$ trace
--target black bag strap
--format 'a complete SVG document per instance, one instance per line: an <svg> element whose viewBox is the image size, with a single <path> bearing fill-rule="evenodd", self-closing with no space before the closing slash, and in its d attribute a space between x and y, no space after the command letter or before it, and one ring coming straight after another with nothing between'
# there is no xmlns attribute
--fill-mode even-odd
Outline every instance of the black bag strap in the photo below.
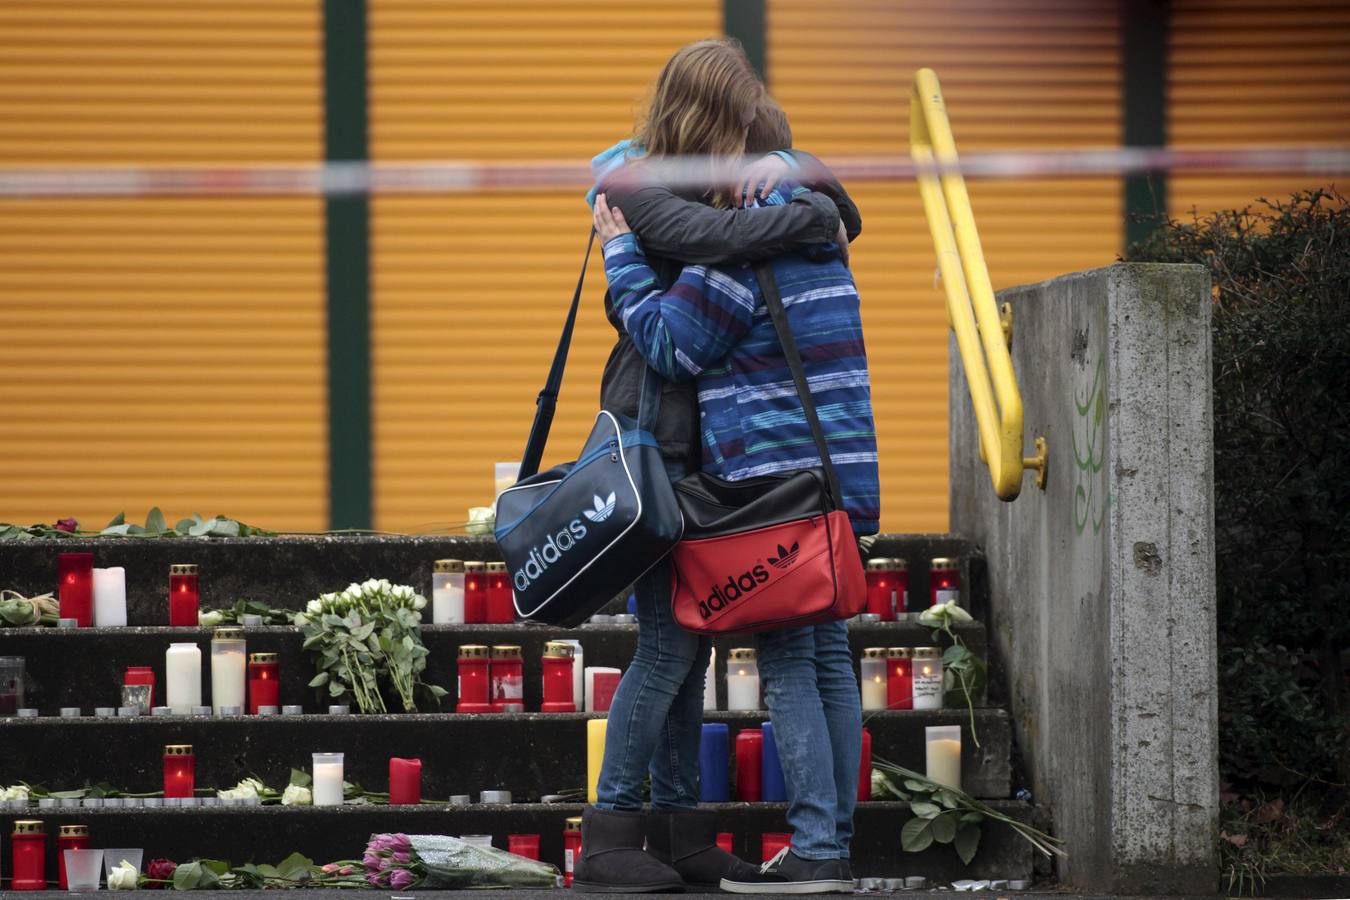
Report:
<svg viewBox="0 0 1350 900"><path fill-rule="evenodd" d="M519 469L518 479L524 479L537 473L548 438L560 391L589 259L596 233L592 227L571 305L545 385L537 397L537 409Z"/></svg>
<svg viewBox="0 0 1350 900"><path fill-rule="evenodd" d="M836 471L829 455L828 449L799 353L771 266L767 261L754 265L754 271L783 350L816 447L818 451L828 487L837 509L844 510L842 494Z"/></svg>

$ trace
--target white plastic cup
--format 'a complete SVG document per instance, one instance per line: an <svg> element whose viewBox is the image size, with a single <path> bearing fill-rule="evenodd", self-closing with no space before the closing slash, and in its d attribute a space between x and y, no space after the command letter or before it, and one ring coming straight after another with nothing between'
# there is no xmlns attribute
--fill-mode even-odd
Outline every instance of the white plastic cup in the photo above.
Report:
<svg viewBox="0 0 1350 900"><path fill-rule="evenodd" d="M64 854L67 878L68 891L74 893L98 891L103 867L104 851L97 849L65 849Z"/></svg>
<svg viewBox="0 0 1350 900"><path fill-rule="evenodd" d="M143 849L138 848L134 849L127 848L123 849L106 849L102 851L103 857L105 880L112 870L117 867L124 861L129 862L139 875L142 871Z"/></svg>

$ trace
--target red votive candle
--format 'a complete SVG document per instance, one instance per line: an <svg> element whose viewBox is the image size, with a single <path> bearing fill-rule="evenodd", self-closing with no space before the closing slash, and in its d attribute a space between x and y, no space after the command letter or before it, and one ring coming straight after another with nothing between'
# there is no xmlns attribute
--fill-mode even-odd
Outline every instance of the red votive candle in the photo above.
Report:
<svg viewBox="0 0 1350 900"><path fill-rule="evenodd" d="M76 619L79 627L90 627L93 623L93 553L65 553L58 556L59 617Z"/></svg>
<svg viewBox="0 0 1350 900"><path fill-rule="evenodd" d="M897 558L893 560L895 567L893 574L895 582L895 595L894 606L899 619L901 613L909 612L909 577L907 560Z"/></svg>
<svg viewBox="0 0 1350 900"><path fill-rule="evenodd" d="M733 853L734 837L732 833L727 833L723 832L716 835L716 845L724 852L729 854Z"/></svg>
<svg viewBox="0 0 1350 900"><path fill-rule="evenodd" d="M12 858L12 871L11 888L16 891L25 890L44 890L48 887L45 875L45 830L42 820L16 820L14 824L11 838Z"/></svg>
<svg viewBox="0 0 1350 900"><path fill-rule="evenodd" d="M539 854L540 834L510 834L508 838L508 852L532 860L539 860Z"/></svg>
<svg viewBox="0 0 1350 900"><path fill-rule="evenodd" d="M274 652L257 652L248 654L248 710L250 715L256 715L260 706L280 707L279 690L279 655Z"/></svg>
<svg viewBox="0 0 1350 900"><path fill-rule="evenodd" d="M736 790L737 800L743 802L759 802L762 797L762 771L763 733L761 729L743 729L738 733L735 746L736 762Z"/></svg>
<svg viewBox="0 0 1350 900"><path fill-rule="evenodd" d="M164 795L167 798L185 798L194 796L195 778L195 758L192 745L178 744L164 747L163 767Z"/></svg>
<svg viewBox="0 0 1350 900"><path fill-rule="evenodd" d="M892 710L913 709L913 671L912 648L904 647L893 647L888 649L887 672L887 708Z"/></svg>
<svg viewBox="0 0 1350 900"><path fill-rule="evenodd" d="M593 712L600 713L609 711L621 680L621 673L613 672L595 672L592 677L593 681Z"/></svg>
<svg viewBox="0 0 1350 900"><path fill-rule="evenodd" d="M152 708L155 704L155 687L156 681L153 667L127 667L124 676L124 685L147 685L151 688L149 704Z"/></svg>
<svg viewBox="0 0 1350 900"><path fill-rule="evenodd" d="M177 627L196 627L199 623L199 608L200 600L198 567L194 564L174 564L170 566L169 583L169 625Z"/></svg>
<svg viewBox="0 0 1350 900"><path fill-rule="evenodd" d="M866 612L879 615L884 622L894 620L893 598L894 594L894 560L887 558L874 558L867 561L865 574L867 590Z"/></svg>
<svg viewBox="0 0 1350 900"><path fill-rule="evenodd" d="M465 591L464 595L465 623L470 624L486 623L487 609L487 592L488 582L485 563L477 561L466 561L464 565L465 579Z"/></svg>
<svg viewBox="0 0 1350 900"><path fill-rule="evenodd" d="M961 599L959 568L959 561L954 558L935 558L930 561L930 607L948 602L954 602L960 605Z"/></svg>
<svg viewBox="0 0 1350 900"><path fill-rule="evenodd" d="M768 862L784 848L790 846L791 835L786 833L763 833L761 837L761 844L762 862Z"/></svg>
<svg viewBox="0 0 1350 900"><path fill-rule="evenodd" d="M573 671L575 649L571 644L559 641L550 641L545 644L542 662L543 670L543 701L541 707L541 712L576 712Z"/></svg>
<svg viewBox="0 0 1350 900"><path fill-rule="evenodd" d="M857 794L858 801L868 801L872 800L871 789L872 749L872 737L869 729L863 727L862 731L860 767Z"/></svg>
<svg viewBox="0 0 1350 900"><path fill-rule="evenodd" d="M481 645L464 645L459 648L458 659L458 696L457 713L483 713L492 711L489 674L489 648Z"/></svg>
<svg viewBox="0 0 1350 900"><path fill-rule="evenodd" d="M582 850L581 835L582 817L573 817L566 820L563 836L564 856L564 886L570 886L573 880L575 864L581 857Z"/></svg>
<svg viewBox="0 0 1350 900"><path fill-rule="evenodd" d="M421 777L422 763L420 759L391 758L389 762L389 801L390 805L409 804L419 804L421 799Z"/></svg>
<svg viewBox="0 0 1350 900"><path fill-rule="evenodd" d="M87 825L61 825L58 829L57 849L58 871L58 885L61 890L68 890L68 885L64 853L65 849L90 849L89 829Z"/></svg>
<svg viewBox="0 0 1350 900"><path fill-rule="evenodd" d="M493 624L512 624L515 620L515 616L512 587L505 562L488 562L486 566L486 613L483 621Z"/></svg>
<svg viewBox="0 0 1350 900"><path fill-rule="evenodd" d="M491 648L491 703L493 712L523 711L523 662L521 648L517 645L498 645Z"/></svg>

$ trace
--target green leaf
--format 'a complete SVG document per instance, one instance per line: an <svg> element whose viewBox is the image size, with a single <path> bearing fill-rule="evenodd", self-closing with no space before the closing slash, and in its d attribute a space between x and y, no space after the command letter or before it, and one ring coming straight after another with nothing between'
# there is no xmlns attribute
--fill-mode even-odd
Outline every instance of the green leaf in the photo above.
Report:
<svg viewBox="0 0 1350 900"><path fill-rule="evenodd" d="M292 768L291 770L289 784L304 787L309 787L312 783L312 779L311 775L303 770Z"/></svg>
<svg viewBox="0 0 1350 900"><path fill-rule="evenodd" d="M198 861L207 869L218 875L223 875L230 871L230 865L228 861L213 859L202 859Z"/></svg>
<svg viewBox="0 0 1350 900"><path fill-rule="evenodd" d="M931 820L931 828L933 839L940 843L951 843L956 835L958 814L953 811L948 811Z"/></svg>
<svg viewBox="0 0 1350 900"><path fill-rule="evenodd" d="M922 801L916 801L911 804L911 810L916 817L927 819L931 819L937 816L941 813L940 807L930 802Z"/></svg>
<svg viewBox="0 0 1350 900"><path fill-rule="evenodd" d="M959 805L958 798L952 792L945 790L938 790L934 795L934 799L947 809L956 809Z"/></svg>
<svg viewBox="0 0 1350 900"><path fill-rule="evenodd" d="M160 508L156 506L151 508L147 514L144 527L147 533L164 533L167 529L165 518Z"/></svg>
<svg viewBox="0 0 1350 900"><path fill-rule="evenodd" d="M299 881L308 877L314 864L312 860L295 851L276 866L279 877L293 881Z"/></svg>
<svg viewBox="0 0 1350 900"><path fill-rule="evenodd" d="M218 874L201 861L195 861L178 866L174 873L173 881L175 890L183 891L210 888L217 884L220 880Z"/></svg>
<svg viewBox="0 0 1350 900"><path fill-rule="evenodd" d="M932 844L933 838L930 827L931 820L915 818L905 823L902 829L901 836L902 848L907 852L921 852Z"/></svg>
<svg viewBox="0 0 1350 900"><path fill-rule="evenodd" d="M983 822L985 817L982 813L970 811L963 813L959 821L963 824L977 824Z"/></svg>
<svg viewBox="0 0 1350 900"><path fill-rule="evenodd" d="M904 783L905 787L912 791L920 793L933 793L936 789L934 785L914 779L906 779Z"/></svg>
<svg viewBox="0 0 1350 900"><path fill-rule="evenodd" d="M968 824L961 827L956 834L954 844L956 850L965 865L969 865L976 855L982 834L980 826L972 824Z"/></svg>
<svg viewBox="0 0 1350 900"><path fill-rule="evenodd" d="M120 512L113 517L113 518L104 529L106 533L107 528L108 529L123 525L125 522L125 516L124 512Z"/></svg>
<svg viewBox="0 0 1350 900"><path fill-rule="evenodd" d="M331 697L338 697L342 695L346 692L346 686L336 681L330 681L328 685L329 689L329 693Z"/></svg>
<svg viewBox="0 0 1350 900"><path fill-rule="evenodd" d="M316 675L308 684L309 687L319 687L329 682L329 673L325 671Z"/></svg>

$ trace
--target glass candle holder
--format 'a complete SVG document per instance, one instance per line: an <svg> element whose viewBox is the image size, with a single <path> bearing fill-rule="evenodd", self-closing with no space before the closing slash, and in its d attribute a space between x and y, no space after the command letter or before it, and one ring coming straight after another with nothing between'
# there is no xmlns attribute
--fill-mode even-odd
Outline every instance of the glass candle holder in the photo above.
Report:
<svg viewBox="0 0 1350 900"><path fill-rule="evenodd" d="M576 712L573 671L575 648L569 643L561 641L550 641L545 644L542 662L543 674L543 701L541 707L541 712Z"/></svg>
<svg viewBox="0 0 1350 900"><path fill-rule="evenodd" d="M512 624L515 620L513 590L505 562L487 562L485 574L487 580L486 595L486 609L485 622L493 624Z"/></svg>
<svg viewBox="0 0 1350 900"><path fill-rule="evenodd" d="M73 849L62 852L67 873L68 892L77 893L84 893L98 890L103 866L103 851L98 849Z"/></svg>
<svg viewBox="0 0 1350 900"><path fill-rule="evenodd" d="M736 648L729 651L728 657L726 683L727 687L727 707L728 711L743 710L760 710L760 686L755 651L751 648Z"/></svg>
<svg viewBox="0 0 1350 900"><path fill-rule="evenodd" d="M959 560L955 558L935 558L930 561L929 569L930 585L930 607L951 601L961 606Z"/></svg>
<svg viewBox="0 0 1350 900"><path fill-rule="evenodd" d="M15 820L11 840L12 859L11 866L11 888L16 891L27 890L45 890L47 886L45 875L45 864L46 848L44 823L40 820Z"/></svg>
<svg viewBox="0 0 1350 900"><path fill-rule="evenodd" d="M913 708L913 649L906 647L891 647L887 653L887 708L894 710Z"/></svg>
<svg viewBox="0 0 1350 900"><path fill-rule="evenodd" d="M888 682L887 675L888 661L886 648L865 648L860 663L861 705L863 710L882 710L888 707Z"/></svg>
<svg viewBox="0 0 1350 900"><path fill-rule="evenodd" d="M201 649L194 643L171 643L166 652L166 705L172 708L175 715L190 715L193 709L201 705L202 690L201 663Z"/></svg>
<svg viewBox="0 0 1350 900"><path fill-rule="evenodd" d="M582 849L581 836L582 817L573 817L565 820L563 836L563 845L564 849L563 858L564 886L570 887L573 880L575 864L580 858Z"/></svg>
<svg viewBox="0 0 1350 900"><path fill-rule="evenodd" d="M222 708L233 707L244 708L246 701L247 669L246 643L243 629L236 627L222 627L215 629L211 642L211 697L213 714L220 715Z"/></svg>
<svg viewBox="0 0 1350 900"><path fill-rule="evenodd" d="M517 645L498 645L491 648L490 667L492 712L503 712L520 707L523 703L523 661L521 647Z"/></svg>
<svg viewBox="0 0 1350 900"><path fill-rule="evenodd" d="M274 652L256 652L248 654L248 692L249 714L257 715L261 707L279 707L279 655Z"/></svg>
<svg viewBox="0 0 1350 900"><path fill-rule="evenodd" d="M93 568L93 622L96 627L110 627L125 626L127 622L125 571L124 567Z"/></svg>
<svg viewBox="0 0 1350 900"><path fill-rule="evenodd" d="M91 627L93 623L93 553L65 553L58 556L58 585L60 618L75 618L79 627Z"/></svg>
<svg viewBox="0 0 1350 900"><path fill-rule="evenodd" d="M457 713L483 713L492 711L489 672L489 647L478 645L462 645L458 652L458 694Z"/></svg>
<svg viewBox="0 0 1350 900"><path fill-rule="evenodd" d="M164 746L163 763L163 790L165 798L185 798L194 796L195 782L195 758L192 745L184 744L173 744Z"/></svg>
<svg viewBox="0 0 1350 900"><path fill-rule="evenodd" d="M0 716L15 716L18 710L24 706L25 660L24 657L4 656L0 658Z"/></svg>
<svg viewBox="0 0 1350 900"><path fill-rule="evenodd" d="M958 789L961 789L961 731L959 726L926 726L925 731L926 763L926 775L930 781Z"/></svg>
<svg viewBox="0 0 1350 900"><path fill-rule="evenodd" d="M466 561L464 564L465 578L464 606L465 610L464 622L472 624L482 623L486 620L487 589L486 564L478 561Z"/></svg>
<svg viewBox="0 0 1350 900"><path fill-rule="evenodd" d="M465 564L462 560L445 559L434 561L432 580L432 621L436 624L463 624L465 620Z"/></svg>
<svg viewBox="0 0 1350 900"><path fill-rule="evenodd" d="M730 798L729 757L729 729L726 723L703 723L699 756L700 776L700 801L705 803L714 802L727 802Z"/></svg>
<svg viewBox="0 0 1350 900"><path fill-rule="evenodd" d="M179 627L196 627L199 623L200 592L198 566L194 564L172 564L169 570L169 625Z"/></svg>
<svg viewBox="0 0 1350 900"><path fill-rule="evenodd" d="M737 735L735 748L736 764L736 799L741 802L760 802L762 785L761 781L763 746L763 732L759 729L743 729Z"/></svg>
<svg viewBox="0 0 1350 900"><path fill-rule="evenodd" d="M895 583L894 592L894 605L897 620L907 618L909 610L909 582L908 561L902 558L893 558L894 570L893 574Z"/></svg>
<svg viewBox="0 0 1350 900"><path fill-rule="evenodd" d="M540 834L509 834L508 839L508 852L521 857L537 861L539 857Z"/></svg>
<svg viewBox="0 0 1350 900"><path fill-rule="evenodd" d="M931 647L918 647L913 650L913 708L917 710L931 710L943 708L943 667L940 648Z"/></svg>
<svg viewBox="0 0 1350 900"><path fill-rule="evenodd" d="M416 758L408 759L394 757L389 760L389 801L390 805L409 804L419 804L421 800L421 783L422 761Z"/></svg>
<svg viewBox="0 0 1350 900"><path fill-rule="evenodd" d="M155 704L155 690L156 680L153 668L146 666L127 667L123 682L124 686L141 685L148 685L150 690L148 708L153 708Z"/></svg>
<svg viewBox="0 0 1350 900"><path fill-rule="evenodd" d="M66 890L68 885L64 851L68 849L85 850L90 849L90 834L88 825L72 824L72 825L59 825L57 841L58 882L59 889Z"/></svg>
<svg viewBox="0 0 1350 900"><path fill-rule="evenodd" d="M344 753L313 753L312 758L312 801L314 806L339 806L343 803L344 795L343 785L344 779Z"/></svg>
<svg viewBox="0 0 1350 900"><path fill-rule="evenodd" d="M894 620L894 561L889 558L874 558L867 561L865 574L867 591L866 612L879 615L884 622Z"/></svg>

